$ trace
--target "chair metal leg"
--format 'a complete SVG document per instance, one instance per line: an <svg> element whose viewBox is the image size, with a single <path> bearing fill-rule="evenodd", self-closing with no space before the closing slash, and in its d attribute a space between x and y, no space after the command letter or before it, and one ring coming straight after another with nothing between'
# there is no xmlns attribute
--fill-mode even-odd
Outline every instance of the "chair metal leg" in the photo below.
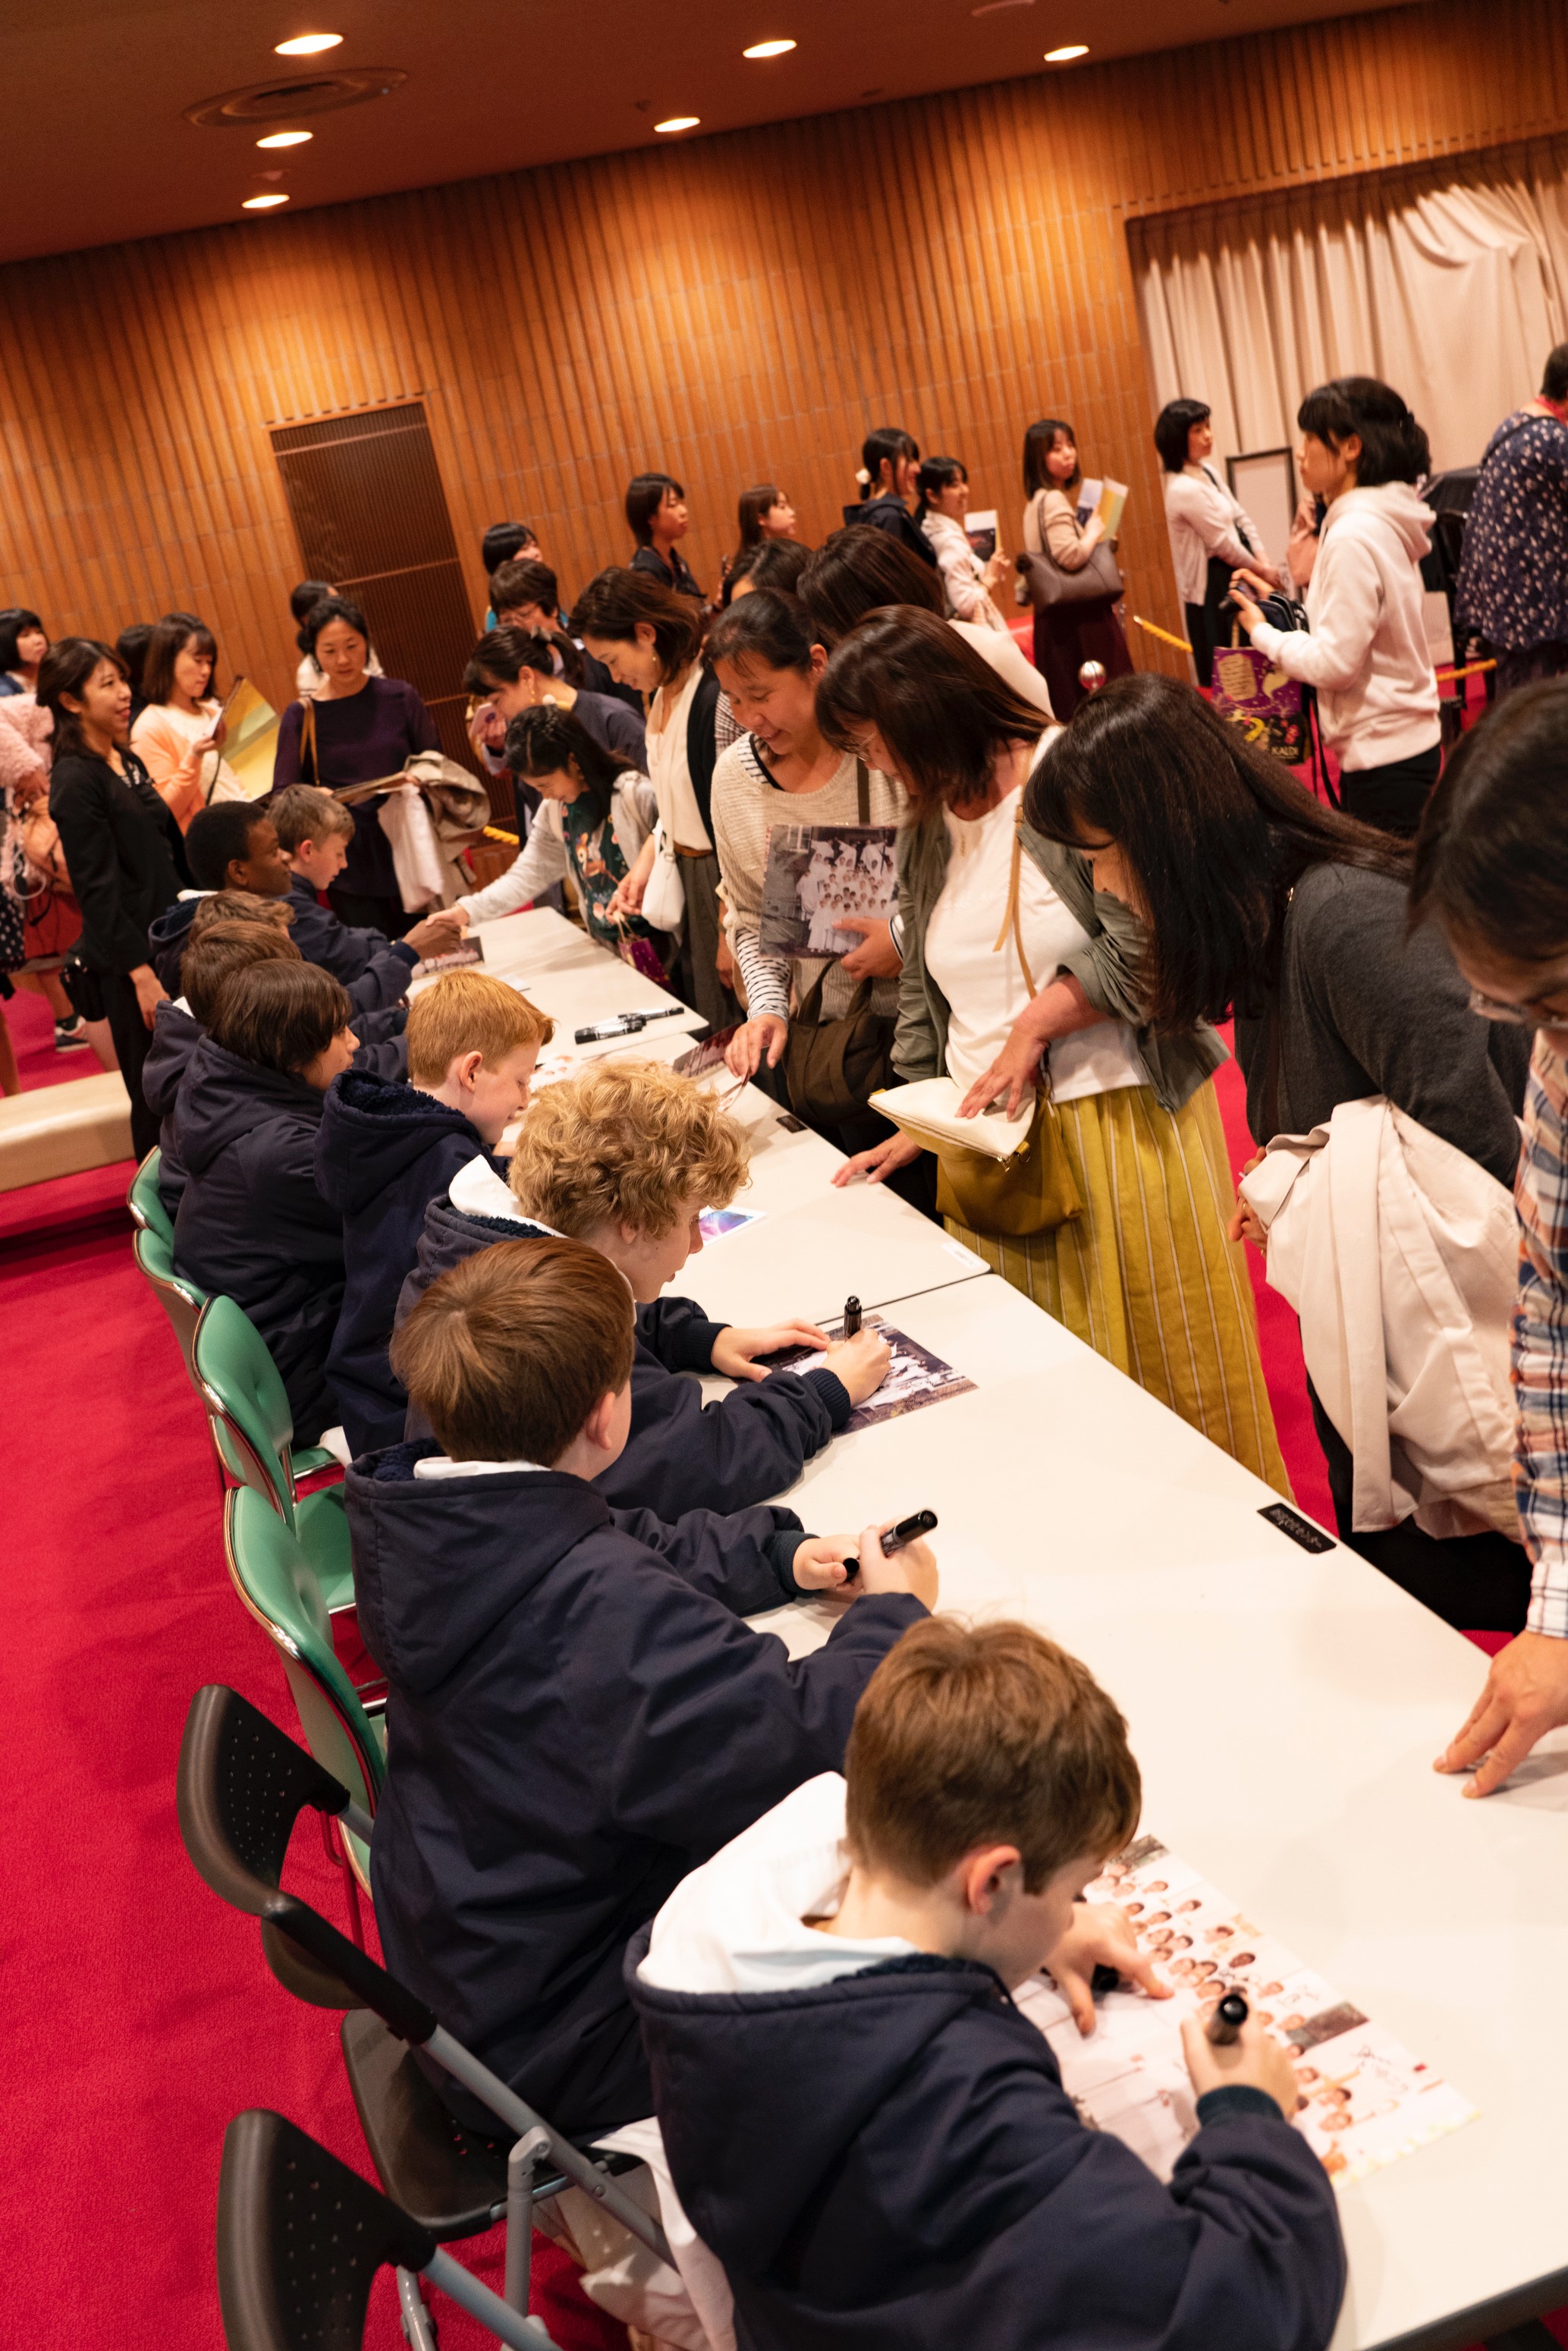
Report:
<svg viewBox="0 0 1568 2351"><path fill-rule="evenodd" d="M415 2273L400 2266L396 2272L402 2330L413 2351L437 2351L437 2344L433 2324Z"/></svg>
<svg viewBox="0 0 1568 2351"><path fill-rule="evenodd" d="M549 2149L549 2135L542 2126L530 2129L515 2145L508 2158L505 2276L504 2293L507 2303L520 2314L528 2314L530 2287L533 2189L537 2159Z"/></svg>
<svg viewBox="0 0 1568 2351"><path fill-rule="evenodd" d="M365 1949L365 1943L359 1886L340 1823L333 1818L322 1813L320 1817L324 1844L329 1860L340 1866L343 1877L351 1939L361 1951Z"/></svg>

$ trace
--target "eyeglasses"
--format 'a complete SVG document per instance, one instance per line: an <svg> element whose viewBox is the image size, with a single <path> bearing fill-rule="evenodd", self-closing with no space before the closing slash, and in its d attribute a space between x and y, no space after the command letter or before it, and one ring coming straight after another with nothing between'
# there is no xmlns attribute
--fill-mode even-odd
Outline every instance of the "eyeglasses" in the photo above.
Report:
<svg viewBox="0 0 1568 2351"><path fill-rule="evenodd" d="M1478 987L1469 989L1469 1003L1470 1010L1483 1019L1503 1024L1568 1030L1568 1009L1538 1000L1513 1001L1493 998Z"/></svg>

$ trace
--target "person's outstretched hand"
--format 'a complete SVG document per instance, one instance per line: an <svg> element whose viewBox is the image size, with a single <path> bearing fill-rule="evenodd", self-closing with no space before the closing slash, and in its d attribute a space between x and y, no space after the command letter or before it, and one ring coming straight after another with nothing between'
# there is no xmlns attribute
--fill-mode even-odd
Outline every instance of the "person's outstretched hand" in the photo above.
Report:
<svg viewBox="0 0 1568 2351"><path fill-rule="evenodd" d="M768 1376L769 1366L755 1360L798 1345L825 1350L830 1346L829 1333L809 1321L792 1320L767 1328L740 1328L727 1325L714 1343L711 1359L713 1371L736 1380L760 1381Z"/></svg>
<svg viewBox="0 0 1568 2351"><path fill-rule="evenodd" d="M1063 1998L1067 2001L1081 2035L1087 2037L1095 2031L1096 2019L1092 1992L1092 1976L1096 1965L1108 1965L1155 2000L1172 1998L1172 1987L1157 1976L1152 1958L1140 1949L1135 1929L1122 1907L1114 1902L1082 1902L1074 1904L1072 1925L1049 1955L1045 1964Z"/></svg>
<svg viewBox="0 0 1568 2351"><path fill-rule="evenodd" d="M1483 1798L1500 1787L1547 1731L1568 1723L1568 1639L1522 1632L1492 1659L1481 1695L1456 1738L1433 1764L1438 1772L1458 1772L1479 1765L1463 1793L1468 1798Z"/></svg>
<svg viewBox="0 0 1568 2351"><path fill-rule="evenodd" d="M871 1148L849 1158L834 1173L831 1180L835 1187L845 1187L862 1176L872 1185L883 1182L899 1168L911 1164L919 1157L923 1146L901 1132Z"/></svg>
<svg viewBox="0 0 1568 2351"><path fill-rule="evenodd" d="M959 1104L957 1115L962 1118L977 1117L1005 1093L1005 1114L1009 1120L1018 1118L1037 1085L1042 1060L1049 1049L1048 1042L1033 1036L1020 1024L1015 1024L992 1064L969 1089Z"/></svg>

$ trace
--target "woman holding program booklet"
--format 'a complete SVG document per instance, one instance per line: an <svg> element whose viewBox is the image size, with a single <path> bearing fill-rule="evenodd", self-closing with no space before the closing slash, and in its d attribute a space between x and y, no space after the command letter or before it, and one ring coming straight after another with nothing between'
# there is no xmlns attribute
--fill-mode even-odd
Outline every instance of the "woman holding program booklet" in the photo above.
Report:
<svg viewBox="0 0 1568 2351"><path fill-rule="evenodd" d="M1022 788L1056 733L936 617L904 611L867 617L829 660L816 703L823 736L902 781L913 809L900 838L899 903L904 953L894 1063L904 1082L946 1077L951 1105L980 1133L992 1102L1016 1122L1030 1173L1054 1165L1055 1181L1036 1228L1003 1204L994 1222L969 1222L948 1170L983 1193L986 1180L964 1172L982 1153L941 1154L947 1228L1016 1287L1281 1493L1289 1492L1260 1365L1250 1284L1239 1246L1226 1238L1233 1186L1211 1076L1225 1051L1207 1024L1157 1037L1147 1025L1136 976L1145 947L1141 924L1116 902L1096 895L1085 862L1021 823ZM904 1132L852 1159L834 1181L881 1180L921 1157L922 1144ZM878 1097L895 1112L897 1091Z"/></svg>

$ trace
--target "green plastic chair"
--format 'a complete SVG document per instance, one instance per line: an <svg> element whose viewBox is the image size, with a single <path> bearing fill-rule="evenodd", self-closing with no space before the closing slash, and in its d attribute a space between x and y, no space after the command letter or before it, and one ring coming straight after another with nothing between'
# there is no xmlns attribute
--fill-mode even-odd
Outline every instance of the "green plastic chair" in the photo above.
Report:
<svg viewBox="0 0 1568 2351"><path fill-rule="evenodd" d="M174 1228L162 1201L157 1180L161 1168L161 1151L155 1146L139 1165L127 1195L127 1205L133 1220L141 1231L152 1231L172 1250Z"/></svg>
<svg viewBox="0 0 1568 2351"><path fill-rule="evenodd" d="M249 1485L231 1489L225 1505L225 1550L231 1578L245 1607L262 1626L279 1655L308 1748L319 1762L340 1781L366 1812L373 1815L385 1774L384 1697L361 1698L334 1651L329 1611L310 1561L292 1531L264 1494ZM339 1825L347 1861L360 1885L369 1890L368 1848Z"/></svg>
<svg viewBox="0 0 1568 2351"><path fill-rule="evenodd" d="M212 1446L220 1501L228 1488L224 1458L200 1385L194 1364L194 1337L201 1313L207 1301L206 1294L175 1271L170 1245L150 1223L142 1225L134 1235L133 1249L137 1265L147 1279L175 1335L188 1377L203 1406Z"/></svg>
<svg viewBox="0 0 1568 2351"><path fill-rule="evenodd" d="M193 1342L194 1376L211 1417L219 1455L231 1479L264 1496L308 1555L329 1613L352 1606L353 1593L349 1537L340 1484L301 1498L296 1489L296 1476L336 1465L336 1457L321 1447L292 1452L292 1423L286 1390L267 1345L250 1320L232 1299L217 1294L207 1299L196 1325Z"/></svg>

